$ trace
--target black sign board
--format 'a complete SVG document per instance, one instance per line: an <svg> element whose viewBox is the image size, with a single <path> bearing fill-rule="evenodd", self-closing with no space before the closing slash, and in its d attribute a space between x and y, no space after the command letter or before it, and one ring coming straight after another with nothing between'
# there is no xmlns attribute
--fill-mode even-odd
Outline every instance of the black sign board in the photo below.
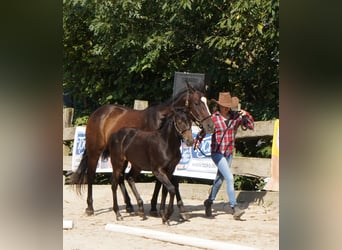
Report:
<svg viewBox="0 0 342 250"><path fill-rule="evenodd" d="M187 88L186 83L187 82L195 88L202 92L205 92L205 74L199 73L178 72L175 72L173 90L173 97L177 95L180 92Z"/></svg>

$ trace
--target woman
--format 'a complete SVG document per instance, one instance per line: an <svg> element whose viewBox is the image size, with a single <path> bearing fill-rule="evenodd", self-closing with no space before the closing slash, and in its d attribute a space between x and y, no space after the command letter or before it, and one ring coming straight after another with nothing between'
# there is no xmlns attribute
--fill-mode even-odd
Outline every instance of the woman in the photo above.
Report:
<svg viewBox="0 0 342 250"><path fill-rule="evenodd" d="M215 125L215 131L212 135L211 148L211 157L218 169L217 174L210 192L208 199L204 201L205 213L207 217L212 217L212 211L211 207L224 180L226 180L226 189L230 204L233 210L233 218L240 221L240 217L246 212L237 206L234 187L234 178L230 169L232 161L235 142L235 137L238 127L242 126L247 129L254 129L254 119L246 110L234 111L231 110L239 105L239 99L236 97L231 97L230 92L220 92L218 101L214 99L211 99L219 105L219 110L212 114L212 119ZM203 129L198 135L195 142L195 148L197 148L205 135Z"/></svg>

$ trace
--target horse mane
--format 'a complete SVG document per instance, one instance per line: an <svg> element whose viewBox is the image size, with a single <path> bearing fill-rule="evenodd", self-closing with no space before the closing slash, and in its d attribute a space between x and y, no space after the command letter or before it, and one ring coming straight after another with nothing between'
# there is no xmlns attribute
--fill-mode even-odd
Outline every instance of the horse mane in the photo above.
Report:
<svg viewBox="0 0 342 250"><path fill-rule="evenodd" d="M170 120L172 116L173 118L174 114L175 111L172 108L171 112L168 113L163 115L163 116L160 121L161 121L158 130L161 130Z"/></svg>
<svg viewBox="0 0 342 250"><path fill-rule="evenodd" d="M183 89L181 92L177 93L178 94L170 98L166 101L166 103L171 104L178 101L178 100L182 98L184 94L188 91L187 89Z"/></svg>
<svg viewBox="0 0 342 250"><path fill-rule="evenodd" d="M175 117L175 113L178 112L183 112L187 113L188 116L189 114L185 107L173 107L169 113L164 114L162 118L161 117L161 122L159 127L158 130L162 129L166 124L166 122L167 124L174 115Z"/></svg>
<svg viewBox="0 0 342 250"><path fill-rule="evenodd" d="M165 102L169 104L175 103L179 101L179 99L183 98L183 95L188 92L188 88L185 88L179 92L173 97L172 97L168 100ZM200 90L198 86L194 85L196 86L190 85L195 91L203 93L202 90Z"/></svg>
<svg viewBox="0 0 342 250"><path fill-rule="evenodd" d="M156 102L149 106L148 109L158 109L161 107L166 107L171 106L175 103L178 103L184 96L188 91L188 88L185 88L179 92L174 96L173 96L165 101L166 102L159 102L161 103ZM193 89L194 89L197 91L202 93L198 86L195 86L191 85Z"/></svg>

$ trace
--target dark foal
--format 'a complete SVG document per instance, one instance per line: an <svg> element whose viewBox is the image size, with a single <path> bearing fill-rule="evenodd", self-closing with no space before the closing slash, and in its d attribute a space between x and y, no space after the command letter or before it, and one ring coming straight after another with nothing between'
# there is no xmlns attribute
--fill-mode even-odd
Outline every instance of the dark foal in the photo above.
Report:
<svg viewBox="0 0 342 250"><path fill-rule="evenodd" d="M129 183L137 200L139 213L144 219L145 217L143 202L135 186L135 179L141 170L151 171L155 176L166 188L170 197L167 210L165 213L165 206L166 192L162 192L162 201L160 207L160 212L163 223L168 222L173 212L173 205L175 193L175 187L170 180L177 164L181 158L180 146L182 138L189 147L193 144L193 140L191 128L192 123L187 112L175 110L165 118L165 120L160 129L155 131L143 131L136 128L123 128L111 135L108 144L108 149L111 159L113 170L112 186L113 198L113 209L116 215L117 220L122 220L117 201L117 188L123 171L127 165L127 161L131 162L133 172L128 180Z"/></svg>

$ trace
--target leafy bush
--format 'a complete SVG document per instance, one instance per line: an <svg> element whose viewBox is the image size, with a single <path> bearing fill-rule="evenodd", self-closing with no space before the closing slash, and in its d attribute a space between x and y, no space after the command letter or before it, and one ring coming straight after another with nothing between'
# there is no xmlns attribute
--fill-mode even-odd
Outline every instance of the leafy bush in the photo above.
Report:
<svg viewBox="0 0 342 250"><path fill-rule="evenodd" d="M237 175L234 175L234 179L235 183L234 184L234 188L237 190L247 190L251 191L258 190L262 190L265 184L263 179L259 177L253 177Z"/></svg>
<svg viewBox="0 0 342 250"><path fill-rule="evenodd" d="M84 115L86 116L78 117L76 118L74 122L74 126L79 126L86 125L88 121L89 117L89 115Z"/></svg>

